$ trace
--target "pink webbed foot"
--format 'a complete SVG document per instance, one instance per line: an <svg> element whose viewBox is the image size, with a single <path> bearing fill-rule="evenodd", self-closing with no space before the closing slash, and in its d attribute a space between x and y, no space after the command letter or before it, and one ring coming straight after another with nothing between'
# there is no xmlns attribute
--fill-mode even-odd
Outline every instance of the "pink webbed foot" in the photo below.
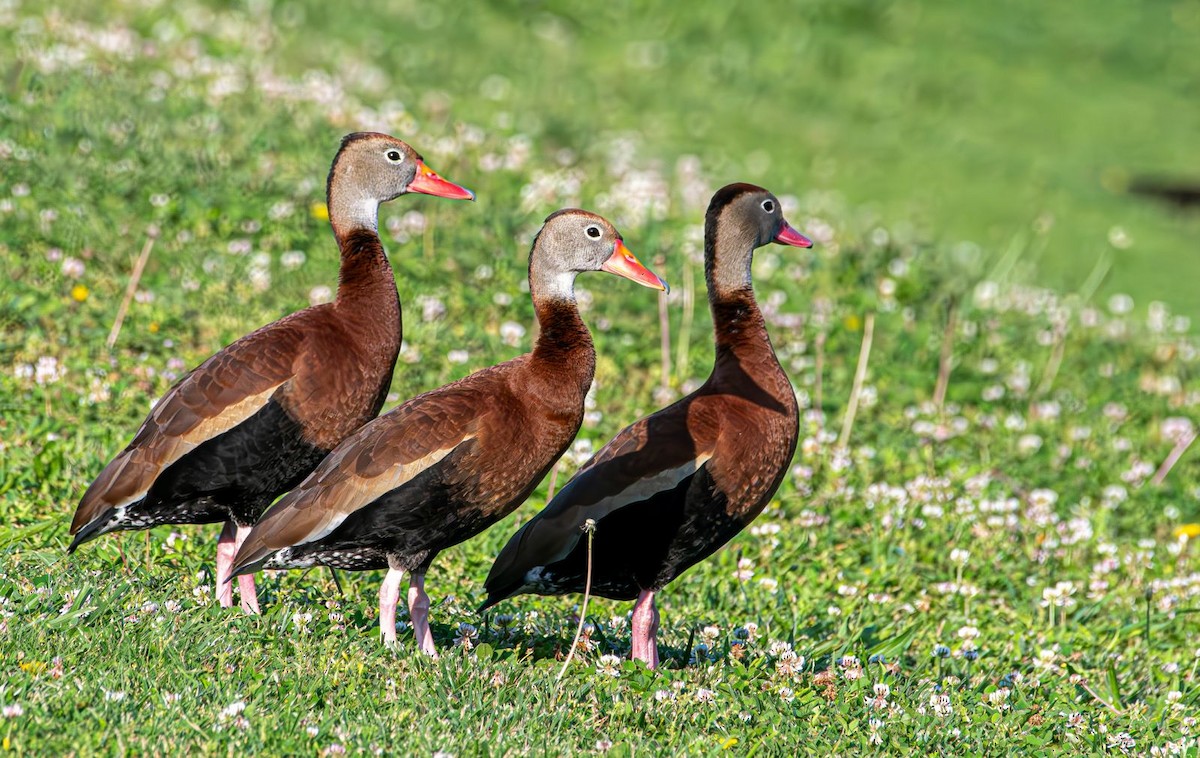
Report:
<svg viewBox="0 0 1200 758"><path fill-rule="evenodd" d="M244 574L237 577L240 596L240 606L244 613L251 615L256 615L260 613L254 576L253 574ZM236 530L236 540L234 548L230 556L230 562L251 531L253 527L237 525ZM230 586L226 584L227 588L231 590Z"/></svg>

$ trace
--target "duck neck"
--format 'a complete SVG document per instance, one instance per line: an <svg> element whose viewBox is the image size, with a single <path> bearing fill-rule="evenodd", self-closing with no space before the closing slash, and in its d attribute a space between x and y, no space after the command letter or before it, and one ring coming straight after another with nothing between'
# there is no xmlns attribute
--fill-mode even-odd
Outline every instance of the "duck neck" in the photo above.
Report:
<svg viewBox="0 0 1200 758"><path fill-rule="evenodd" d="M724 293L716 297L710 297L710 310L713 318L717 365L730 361L740 362L752 356L769 355L774 361L774 354L766 328L764 318L758 306L752 289L748 286L742 290Z"/></svg>
<svg viewBox="0 0 1200 758"><path fill-rule="evenodd" d="M531 289L539 333L531 356L533 364L557 380L578 385L580 402L592 383L595 369L595 352L592 338L579 313L573 290L574 272L555 274L549 280L531 277Z"/></svg>
<svg viewBox="0 0 1200 758"><path fill-rule="evenodd" d="M374 230L356 228L348 233L337 234L341 255L337 300L338 304L364 299L375 301L382 306L386 303L392 303L398 312L398 296L393 272L379 237ZM376 319L380 314L373 314Z"/></svg>
<svg viewBox="0 0 1200 758"><path fill-rule="evenodd" d="M779 367L752 287L751 266L756 241L748 231L716 223L706 224L705 247L705 275L714 327L716 350L715 373L720 374L735 366L739 374L751 363Z"/></svg>
<svg viewBox="0 0 1200 758"><path fill-rule="evenodd" d="M582 320L575 302L555 299L535 301L535 311L539 327L539 332L533 352L534 359L538 361L573 361L583 354L590 354L594 364L594 347L590 332Z"/></svg>

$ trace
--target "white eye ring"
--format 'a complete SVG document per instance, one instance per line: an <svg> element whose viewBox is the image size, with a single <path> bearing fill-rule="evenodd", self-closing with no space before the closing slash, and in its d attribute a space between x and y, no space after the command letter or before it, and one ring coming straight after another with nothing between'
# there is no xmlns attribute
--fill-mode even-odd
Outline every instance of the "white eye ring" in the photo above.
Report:
<svg viewBox="0 0 1200 758"><path fill-rule="evenodd" d="M776 208L775 204L772 200L768 199L762 202L761 207L768 213L774 213Z"/></svg>
<svg viewBox="0 0 1200 758"><path fill-rule="evenodd" d="M585 230L586 234L590 237L594 239L598 239L602 236L602 232L600 228L596 225L589 225Z"/></svg>
<svg viewBox="0 0 1200 758"><path fill-rule="evenodd" d="M404 156L399 150L393 149L389 149L386 153L386 157L390 162L398 164L403 162Z"/></svg>

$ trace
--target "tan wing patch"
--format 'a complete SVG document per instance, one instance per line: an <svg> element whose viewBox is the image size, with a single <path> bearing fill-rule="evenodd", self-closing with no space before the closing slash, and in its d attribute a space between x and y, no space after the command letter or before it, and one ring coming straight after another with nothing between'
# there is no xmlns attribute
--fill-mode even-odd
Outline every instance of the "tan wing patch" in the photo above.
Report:
<svg viewBox="0 0 1200 758"><path fill-rule="evenodd" d="M387 493L401 486L438 463L463 444L475 438L473 434L448 447L434 450L419 458L392 466L377 476L363 477L338 468L342 461L336 451L295 490L270 509L248 537L245 550L238 555L250 555L262 549L276 550L295 545L317 541L331 533L355 512Z"/></svg>
<svg viewBox="0 0 1200 758"><path fill-rule="evenodd" d="M199 422L190 431L175 438L182 449L178 452L173 451L174 455L164 467L173 463L202 443L227 432L255 414L264 407L278 389L285 384L282 380L281 383L268 387L263 391L245 398L221 411L221 413Z"/></svg>
<svg viewBox="0 0 1200 758"><path fill-rule="evenodd" d="M121 453L105 468L84 494L73 520L71 529L73 534L110 508L126 506L143 498L158 477L164 470L201 444L229 430L248 419L266 405L272 394L285 382L281 382L226 408L216 416L196 422L191 410L171 402L175 411L169 419L162 418L163 413L156 409L137 436L151 432L147 442ZM185 424L190 428L180 436L167 436L160 429L176 420L182 412L190 415ZM165 398L159 405L168 404Z"/></svg>
<svg viewBox="0 0 1200 758"><path fill-rule="evenodd" d="M383 495L403 485L421 473L437 464L461 445L475 437L465 438L452 447L435 450L422 457L401 465L395 465L382 474L371 478L350 476L333 486L318 492L315 497L333 503L322 520L324 524L318 532L312 533L300 541L309 542L319 540L334 530L346 518Z"/></svg>

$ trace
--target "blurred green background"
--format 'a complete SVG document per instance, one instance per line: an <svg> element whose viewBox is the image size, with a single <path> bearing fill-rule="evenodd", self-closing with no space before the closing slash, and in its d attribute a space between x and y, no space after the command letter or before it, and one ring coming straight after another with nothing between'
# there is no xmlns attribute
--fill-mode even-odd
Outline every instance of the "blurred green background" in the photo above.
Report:
<svg viewBox="0 0 1200 758"><path fill-rule="evenodd" d="M544 156L561 147L583 154L603 134L631 131L645 140L637 161L699 155L715 184L746 178L783 193L823 192L822 202L941 243L973 242L987 254L1042 232L1024 260L1037 264L1039 283L1069 291L1079 285L1105 253L1114 257L1104 291L1127 291L1139 302L1161 298L1186 313L1200 313L1190 290L1200 267L1197 245L1200 217L1125 192L1130 179L1145 175L1200 180L1200 55L1200 4L1193 2L1048 3L1032 0L987 3L844 0L745 3L561 2L274 2L255 0L195 6L151 2L82 4L68 13L98 23L118 13L146 38L185 39L194 24L254 30L256 36L205 34L201 43L214 57L240 46L278 74L296 76L315 69L337 75L368 106L398 100L428 127L459 121L531 136ZM312 161L324 162L329 143L313 149ZM603 173L602 160L581 163L587 172Z"/></svg>

